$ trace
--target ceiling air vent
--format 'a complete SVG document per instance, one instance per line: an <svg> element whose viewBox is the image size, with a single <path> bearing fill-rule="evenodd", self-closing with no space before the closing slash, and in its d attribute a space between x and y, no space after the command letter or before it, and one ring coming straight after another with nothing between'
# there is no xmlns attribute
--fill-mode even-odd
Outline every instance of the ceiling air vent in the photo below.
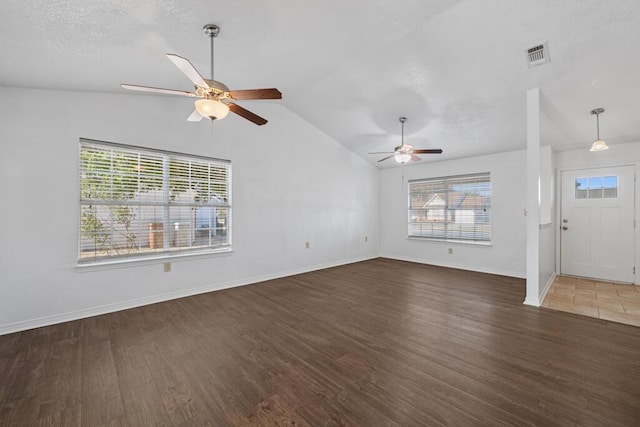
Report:
<svg viewBox="0 0 640 427"><path fill-rule="evenodd" d="M546 40L545 42L532 46L526 49L527 59L529 67L533 67L541 65L549 62L549 53L548 48Z"/></svg>

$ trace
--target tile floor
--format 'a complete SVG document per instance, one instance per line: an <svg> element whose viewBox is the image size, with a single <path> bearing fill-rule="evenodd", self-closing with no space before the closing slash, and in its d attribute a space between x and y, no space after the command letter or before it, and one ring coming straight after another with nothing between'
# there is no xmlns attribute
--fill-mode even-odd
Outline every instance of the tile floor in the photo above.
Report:
<svg viewBox="0 0 640 427"><path fill-rule="evenodd" d="M623 323L640 327L640 286L616 284L587 279L564 276L557 276L543 302L542 306L553 309Z"/></svg>

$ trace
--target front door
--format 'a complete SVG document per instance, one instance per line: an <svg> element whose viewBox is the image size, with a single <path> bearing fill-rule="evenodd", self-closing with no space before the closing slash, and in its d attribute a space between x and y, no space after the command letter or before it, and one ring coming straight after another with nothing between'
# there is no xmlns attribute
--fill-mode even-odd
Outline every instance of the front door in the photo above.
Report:
<svg viewBox="0 0 640 427"><path fill-rule="evenodd" d="M634 283L635 250L634 245L634 213L635 175L633 166L603 168L565 171L562 172L561 240L561 274L579 276L611 281Z"/></svg>

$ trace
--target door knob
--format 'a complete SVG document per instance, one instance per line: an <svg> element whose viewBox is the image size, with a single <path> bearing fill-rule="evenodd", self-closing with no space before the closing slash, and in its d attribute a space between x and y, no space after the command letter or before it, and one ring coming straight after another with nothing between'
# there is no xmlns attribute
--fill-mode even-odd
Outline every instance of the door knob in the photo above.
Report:
<svg viewBox="0 0 640 427"><path fill-rule="evenodd" d="M568 230L568 227L567 226L563 226L562 229L563 230Z"/></svg>

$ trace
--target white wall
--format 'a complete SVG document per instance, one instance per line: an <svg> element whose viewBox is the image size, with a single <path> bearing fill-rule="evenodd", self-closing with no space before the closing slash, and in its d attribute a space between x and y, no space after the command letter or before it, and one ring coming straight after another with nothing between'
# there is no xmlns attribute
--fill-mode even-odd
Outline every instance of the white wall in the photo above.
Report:
<svg viewBox="0 0 640 427"><path fill-rule="evenodd" d="M455 160L423 163L399 168L385 169L380 171L380 250L382 256L391 258L519 277L526 277L526 233L524 212L526 192L526 151L516 151ZM487 172L491 172L492 198L492 246L413 239L407 239L408 198L407 191L407 180L464 174ZM453 248L453 254L448 255L448 248Z"/></svg>
<svg viewBox="0 0 640 427"><path fill-rule="evenodd" d="M2 203L0 212L0 334L195 293L227 287L377 256L378 252L378 170L276 102L242 103L271 121L261 128L232 114L221 123L188 123L184 120L192 111L192 100L155 96L0 88L0 191ZM81 272L76 268L78 235L79 197L77 169L79 137L117 142L227 159L233 162L233 254L173 261L171 273L164 273L161 262ZM310 249L304 249L305 240L310 242Z"/></svg>
<svg viewBox="0 0 640 427"><path fill-rule="evenodd" d="M640 142L611 145L608 151L597 152L589 152L590 145L586 143L584 149L560 152L556 153L555 158L555 166L557 170L558 184L557 186L556 197L559 203L561 199L561 188L559 176L563 170L583 169L613 166L634 165L637 177L640 167ZM640 266L640 228L636 227L635 238L635 263L637 271ZM637 222L640 210L640 184L636 182L635 191L635 216ZM556 270L560 272L560 242L559 233L556 239ZM634 284L640 284L637 273ZM560 211L560 207L557 210L557 219L559 222Z"/></svg>

